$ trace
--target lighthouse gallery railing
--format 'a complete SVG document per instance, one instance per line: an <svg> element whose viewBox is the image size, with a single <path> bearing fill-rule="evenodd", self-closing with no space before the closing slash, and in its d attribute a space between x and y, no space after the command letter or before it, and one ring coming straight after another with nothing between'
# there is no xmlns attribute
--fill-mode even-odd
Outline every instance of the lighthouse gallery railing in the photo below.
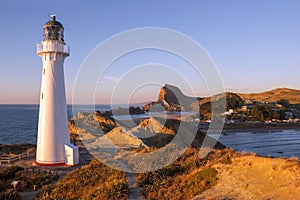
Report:
<svg viewBox="0 0 300 200"><path fill-rule="evenodd" d="M37 47L37 54L41 53L42 52L55 52L59 53L68 54L69 56L70 51L70 47L58 41L53 41L49 42L45 41L41 41L43 42L37 43L36 49Z"/></svg>

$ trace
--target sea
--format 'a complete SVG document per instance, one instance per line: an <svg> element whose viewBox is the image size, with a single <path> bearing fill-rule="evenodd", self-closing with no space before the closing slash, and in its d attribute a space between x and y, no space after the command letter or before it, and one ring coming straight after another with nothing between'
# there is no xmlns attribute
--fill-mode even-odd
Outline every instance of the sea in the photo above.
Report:
<svg viewBox="0 0 300 200"><path fill-rule="evenodd" d="M249 132L244 132L228 133L217 136L215 135L209 135L212 137L218 139L222 143L228 147L232 148L237 151L244 152L242 151L255 153L260 156L275 157L283 157L287 158L296 157L300 158L300 131L290 130L284 131L265 131L257 132L259 131Z"/></svg>
<svg viewBox="0 0 300 200"><path fill-rule="evenodd" d="M225 145L238 151L242 151L253 152L260 156L281 157L289 158L292 157L296 157L300 158L300 131L287 130L285 131L266 131L260 132L256 131L252 132L240 132L223 134L219 136L215 135L210 135L215 138ZM36 144L38 123L39 105L0 105L0 144L19 144L23 143ZM74 113L71 105L68 105L68 117L69 119L79 111L94 111L90 110L90 106L84 107L85 106L79 107L83 110L77 110ZM112 109L110 105L96 105L95 110L103 111ZM133 117L147 117L147 114L143 115L130 116ZM123 116L120 116L120 120L127 118ZM124 107L126 106L120 105L117 107Z"/></svg>
<svg viewBox="0 0 300 200"><path fill-rule="evenodd" d="M38 125L39 105L0 105L0 144L16 144L20 143L36 144L37 136ZM95 110L103 111L112 109L110 105L99 105L95 106ZM72 105L68 105L67 108L68 118L70 119L73 115ZM79 111L93 111L89 109L92 106L87 106L81 105L80 108L83 109ZM74 110L74 115L76 115L77 111L76 109L76 114ZM122 105L119 106L122 107Z"/></svg>

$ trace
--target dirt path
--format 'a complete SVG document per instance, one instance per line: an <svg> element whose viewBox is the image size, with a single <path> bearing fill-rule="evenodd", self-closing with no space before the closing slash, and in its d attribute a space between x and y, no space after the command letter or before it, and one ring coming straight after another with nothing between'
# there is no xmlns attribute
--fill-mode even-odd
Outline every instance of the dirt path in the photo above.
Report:
<svg viewBox="0 0 300 200"><path fill-rule="evenodd" d="M145 198L141 192L141 188L137 186L136 181L137 183L137 179L135 175L136 174L131 173L127 173L126 176L126 177L130 191L128 198L128 200L145 200Z"/></svg>
<svg viewBox="0 0 300 200"><path fill-rule="evenodd" d="M34 200L39 191L38 189L37 191L23 192L18 192L18 194L20 198L20 200Z"/></svg>

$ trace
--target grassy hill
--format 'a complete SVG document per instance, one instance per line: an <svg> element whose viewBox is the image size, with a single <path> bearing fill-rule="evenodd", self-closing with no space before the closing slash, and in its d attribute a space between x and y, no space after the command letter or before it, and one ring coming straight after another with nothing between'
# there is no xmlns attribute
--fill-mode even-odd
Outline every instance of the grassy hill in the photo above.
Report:
<svg viewBox="0 0 300 200"><path fill-rule="evenodd" d="M229 149L217 150L215 149L211 151L203 158L199 157L199 149L189 148L183 156L170 165L155 172L143 173L137 175L138 179L138 184L142 189L143 193L148 200L171 199L175 200L188 199L200 200L201 199L243 199L247 200L258 199L299 199L300 191L299 176L300 165L298 159L267 158L255 156L254 154L243 153L239 153Z"/></svg>
<svg viewBox="0 0 300 200"><path fill-rule="evenodd" d="M266 102L275 102L281 100L285 100L289 101L290 104L300 104L300 90L291 89L287 88L278 88L273 90L260 93L244 94L240 93L238 94L241 98L246 99L248 99L253 101Z"/></svg>

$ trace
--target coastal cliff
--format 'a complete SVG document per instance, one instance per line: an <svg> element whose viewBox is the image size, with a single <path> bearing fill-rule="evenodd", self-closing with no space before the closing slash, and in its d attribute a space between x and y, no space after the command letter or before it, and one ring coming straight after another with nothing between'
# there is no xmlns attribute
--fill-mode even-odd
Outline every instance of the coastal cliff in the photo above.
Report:
<svg viewBox="0 0 300 200"><path fill-rule="evenodd" d="M191 97L187 96L183 94L183 93L180 89L175 86L169 85L167 84L161 88L158 97L157 101L146 104L143 108L143 110L148 111L150 110L154 112L158 109L154 107L159 104L164 110L165 111L195 111L197 112L199 110L196 105L199 103L197 102L203 98Z"/></svg>
<svg viewBox="0 0 300 200"><path fill-rule="evenodd" d="M159 112L166 111L174 111L178 112L183 111L198 112L207 118L211 118L211 101L217 101L222 98L226 98L226 109L235 109L243 105L244 101L238 94L227 92L224 94L220 94L210 97L190 97L185 95L178 87L167 84L161 88L159 92L157 101L146 104L142 109L146 111L150 111L154 112L161 111Z"/></svg>

